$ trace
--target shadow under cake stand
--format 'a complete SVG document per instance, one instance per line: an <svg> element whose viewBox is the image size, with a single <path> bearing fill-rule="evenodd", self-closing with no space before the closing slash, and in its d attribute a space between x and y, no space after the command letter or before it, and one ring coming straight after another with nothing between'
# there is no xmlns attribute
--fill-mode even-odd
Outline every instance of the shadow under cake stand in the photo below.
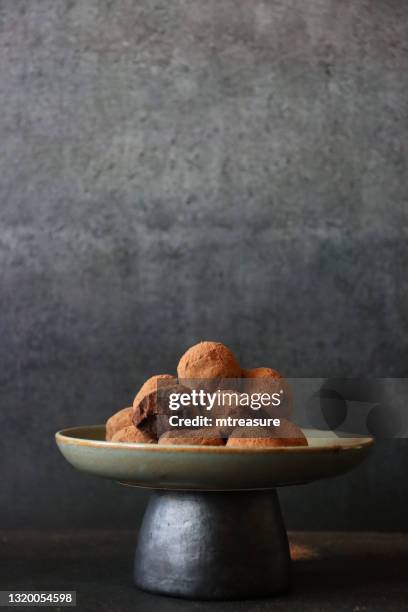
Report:
<svg viewBox="0 0 408 612"><path fill-rule="evenodd" d="M193 599L245 599L265 597L286 591L290 583L290 559L287 535L280 508L276 487L300 484L345 473L360 463L367 455L373 442L372 438L337 437L332 433L304 430L310 446L256 449L221 447L173 446L106 442L104 425L65 429L55 434L58 447L69 463L81 471L115 480L127 485L153 489L140 529L135 557L134 578L136 586L150 592Z"/></svg>

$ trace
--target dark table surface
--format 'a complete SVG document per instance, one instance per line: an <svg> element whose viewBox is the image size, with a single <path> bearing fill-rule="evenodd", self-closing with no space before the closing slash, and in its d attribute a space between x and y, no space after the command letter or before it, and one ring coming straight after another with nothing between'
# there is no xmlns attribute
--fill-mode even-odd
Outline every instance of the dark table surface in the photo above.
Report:
<svg viewBox="0 0 408 612"><path fill-rule="evenodd" d="M147 611L180 612L187 610L200 612L205 610L226 611L317 611L346 610L356 612L375 610L382 612L408 610L408 534L295 532L289 534L293 564L293 585L289 594L271 599L234 602L210 602L188 601L151 595L136 589L132 584L132 564L136 537L134 532L118 531L111 532L0 532L0 590L77 590L77 609L89 611Z"/></svg>

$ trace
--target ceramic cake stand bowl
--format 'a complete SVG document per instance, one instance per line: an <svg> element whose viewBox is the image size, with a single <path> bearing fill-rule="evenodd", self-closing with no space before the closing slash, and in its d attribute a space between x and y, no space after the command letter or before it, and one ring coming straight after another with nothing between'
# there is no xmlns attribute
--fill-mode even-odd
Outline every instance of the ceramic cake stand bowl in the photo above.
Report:
<svg viewBox="0 0 408 612"><path fill-rule="evenodd" d="M337 437L333 434L304 430L310 446L256 449L228 447L167 446L161 445L105 442L105 426L66 428L56 434L56 441L61 452L70 464L82 471L118 481L123 484L153 489L139 534L135 558L134 579L137 586L150 592L193 599L246 599L269 596L287 590L290 582L290 560L288 542L277 493L277 487L300 484L345 473L360 463L369 454L372 438Z"/></svg>

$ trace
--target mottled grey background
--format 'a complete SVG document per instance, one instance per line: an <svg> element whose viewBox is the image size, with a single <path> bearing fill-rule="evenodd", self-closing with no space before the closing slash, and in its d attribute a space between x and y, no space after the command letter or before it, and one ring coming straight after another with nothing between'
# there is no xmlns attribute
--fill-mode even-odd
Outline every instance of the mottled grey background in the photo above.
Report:
<svg viewBox="0 0 408 612"><path fill-rule="evenodd" d="M292 376L406 376L408 347L407 204L408 176L408 3L404 0L82 0L0 0L0 290L1 484L0 522L3 527L135 525L148 495L76 473L59 455L52 439L56 428L102 421L115 410L129 404L143 379L154 373L174 371L181 352L200 339L219 339L232 347L244 366L271 365ZM396 441L379 443L371 459L347 477L283 491L285 516L290 527L319 528L407 529L408 525L407 443Z"/></svg>

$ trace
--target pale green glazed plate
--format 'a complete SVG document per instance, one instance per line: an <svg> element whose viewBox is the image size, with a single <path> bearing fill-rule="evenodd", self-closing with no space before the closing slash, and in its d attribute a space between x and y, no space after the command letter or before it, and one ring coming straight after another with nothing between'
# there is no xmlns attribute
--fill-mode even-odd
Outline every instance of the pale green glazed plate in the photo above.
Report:
<svg viewBox="0 0 408 612"><path fill-rule="evenodd" d="M280 486L304 483L341 474L358 465L369 452L374 439L367 437L341 438L329 433L303 429L309 443L308 447L293 447L254 449L246 448L179 446L110 442L105 441L105 425L68 428L56 433L56 442L62 454L72 466L87 473L116 480L129 485L159 489L192 490L241 490L270 489Z"/></svg>

